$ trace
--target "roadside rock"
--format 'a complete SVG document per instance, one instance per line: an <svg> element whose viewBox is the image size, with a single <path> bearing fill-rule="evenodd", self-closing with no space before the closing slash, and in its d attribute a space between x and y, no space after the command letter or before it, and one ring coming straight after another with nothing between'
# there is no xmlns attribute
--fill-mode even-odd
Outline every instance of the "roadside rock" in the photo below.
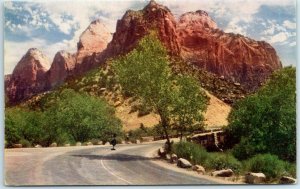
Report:
<svg viewBox="0 0 300 189"><path fill-rule="evenodd" d="M76 142L75 146L76 145L77 146L81 146L83 144L80 142Z"/></svg>
<svg viewBox="0 0 300 189"><path fill-rule="evenodd" d="M285 176L284 176L280 178L279 184L294 184L298 181L297 180L291 177Z"/></svg>
<svg viewBox="0 0 300 189"><path fill-rule="evenodd" d="M70 147L70 144L64 144L64 147Z"/></svg>
<svg viewBox="0 0 300 189"><path fill-rule="evenodd" d="M40 145L35 145L35 148L42 148L42 146Z"/></svg>
<svg viewBox="0 0 300 189"><path fill-rule="evenodd" d="M171 157L171 163L176 163L178 160L178 158L176 154L172 154Z"/></svg>
<svg viewBox="0 0 300 189"><path fill-rule="evenodd" d="M166 152L164 148L162 146L160 149L159 147L158 154L160 157L166 157Z"/></svg>
<svg viewBox="0 0 300 189"><path fill-rule="evenodd" d="M205 168L202 166L200 165L196 165L192 167L193 170L200 174L205 174Z"/></svg>
<svg viewBox="0 0 300 189"><path fill-rule="evenodd" d="M136 144L140 144L141 143L140 140L136 140Z"/></svg>
<svg viewBox="0 0 300 189"><path fill-rule="evenodd" d="M224 169L222 170L213 171L211 174L211 175L217 177L229 177L233 175L233 171L230 169Z"/></svg>
<svg viewBox="0 0 300 189"><path fill-rule="evenodd" d="M87 141L86 146L93 146L92 142L88 142Z"/></svg>
<svg viewBox="0 0 300 189"><path fill-rule="evenodd" d="M192 165L188 160L181 158L179 160L178 158L177 165L179 167L184 168L188 168L192 167Z"/></svg>
<svg viewBox="0 0 300 189"><path fill-rule="evenodd" d="M22 148L22 144L13 144L13 148Z"/></svg>
<svg viewBox="0 0 300 189"><path fill-rule="evenodd" d="M53 142L55 143L50 144L49 148L50 147L57 147L57 143Z"/></svg>
<svg viewBox="0 0 300 189"><path fill-rule="evenodd" d="M166 160L171 161L171 155L170 154L166 154Z"/></svg>
<svg viewBox="0 0 300 189"><path fill-rule="evenodd" d="M247 173L245 176L245 179L246 183L253 184L260 184L265 182L266 178L266 176L262 173L255 173L249 172L251 173Z"/></svg>

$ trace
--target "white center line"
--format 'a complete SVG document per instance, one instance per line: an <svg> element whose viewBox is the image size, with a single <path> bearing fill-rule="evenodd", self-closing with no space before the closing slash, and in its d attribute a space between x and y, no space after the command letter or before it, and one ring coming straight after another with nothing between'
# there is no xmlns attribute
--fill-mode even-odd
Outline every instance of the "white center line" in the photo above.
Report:
<svg viewBox="0 0 300 189"><path fill-rule="evenodd" d="M130 185L132 185L132 183L122 178L114 173L108 168L104 165L102 158L101 161L100 160L102 166L103 166L104 169L112 175L121 180L125 182Z"/></svg>

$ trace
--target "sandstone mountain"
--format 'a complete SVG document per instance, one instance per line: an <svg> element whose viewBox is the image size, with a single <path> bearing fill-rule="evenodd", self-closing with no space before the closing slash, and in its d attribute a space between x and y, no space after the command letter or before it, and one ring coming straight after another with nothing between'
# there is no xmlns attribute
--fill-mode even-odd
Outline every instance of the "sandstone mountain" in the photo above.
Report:
<svg viewBox="0 0 300 189"><path fill-rule="evenodd" d="M124 54L133 49L138 40L152 30L157 30L160 39L172 56L178 56L188 63L191 63L202 69L215 74L233 82L238 83L247 91L252 91L257 89L273 71L282 68L282 66L274 48L269 44L263 41L256 41L238 34L226 33L217 27L217 24L210 18L206 12L201 10L194 12L189 12L182 15L177 23L175 18L167 7L158 4L153 0L142 10L136 11L128 10L125 14L117 23L116 31L111 42L106 50L109 57L115 56L120 54Z"/></svg>
<svg viewBox="0 0 300 189"><path fill-rule="evenodd" d="M38 93L49 90L61 84L68 78L75 78L104 63L107 59L115 57L126 53L133 49L139 40L148 33L153 30L157 31L159 38L167 49L172 58L176 59L180 59L184 62L186 67L191 67L208 72L223 81L234 84L234 87L241 88L236 91L229 91L224 98L220 96L225 101L228 95L242 94L254 91L260 86L273 71L283 68L274 48L268 43L261 41L256 41L238 34L226 33L219 29L213 19L204 11L189 12L184 14L177 20L168 8L159 4L152 0L144 9L138 11L128 10L121 19L117 21L116 30L112 37L105 25L98 20L92 22L85 31L81 35L77 46L78 50L74 55L66 52L58 52L55 57L49 71L50 63L42 69L37 67L38 72L34 69L30 68L22 69L28 60L31 65L29 58L23 59L19 62L7 83L6 92L10 104L15 104ZM201 85L215 95L220 93L214 93L214 86L217 81L213 80L213 83L207 84L205 79L202 76ZM222 88L232 85L220 84ZM227 101L232 103L232 98ZM32 77L36 79L27 79ZM25 78L24 81L19 79Z"/></svg>
<svg viewBox="0 0 300 189"><path fill-rule="evenodd" d="M96 53L100 53L104 50L111 39L111 35L105 25L98 20L94 20L81 35L78 44L78 50L76 53L72 54L65 51L61 51L57 52L51 64L48 58L44 55L39 50L34 48L30 49L18 63L11 76L7 76L5 82L6 96L9 104L12 105L16 104L33 96L39 93L46 91L63 84L66 79L70 77L77 76L98 66L92 63L97 63Z"/></svg>
<svg viewBox="0 0 300 189"><path fill-rule="evenodd" d="M22 58L14 69L9 81L7 81L7 87L6 85L8 101L12 102L16 102L21 101L38 93L42 92L46 90L47 78L46 74L50 67L50 62L48 58L41 52L38 49L32 48L27 51L27 52Z"/></svg>

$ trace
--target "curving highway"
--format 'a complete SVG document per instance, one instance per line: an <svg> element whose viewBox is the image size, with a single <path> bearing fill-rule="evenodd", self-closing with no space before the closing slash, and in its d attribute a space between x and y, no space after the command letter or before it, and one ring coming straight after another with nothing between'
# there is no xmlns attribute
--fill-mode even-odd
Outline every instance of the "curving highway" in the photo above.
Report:
<svg viewBox="0 0 300 189"><path fill-rule="evenodd" d="M5 181L6 185L166 185L189 184L193 185L198 184L218 184L217 181L205 178L195 175L188 174L184 171L179 171L169 166L161 166L158 160L150 154L157 150L164 142L154 142L150 143L125 145L117 145L116 150L112 151L110 146L95 146L73 147L39 148L5 149Z"/></svg>

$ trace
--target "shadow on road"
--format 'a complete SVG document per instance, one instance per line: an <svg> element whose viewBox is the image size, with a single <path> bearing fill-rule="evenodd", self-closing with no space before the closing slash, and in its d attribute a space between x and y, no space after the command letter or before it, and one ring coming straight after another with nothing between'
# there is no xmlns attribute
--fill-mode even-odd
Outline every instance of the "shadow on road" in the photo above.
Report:
<svg viewBox="0 0 300 189"><path fill-rule="evenodd" d="M138 161L136 160L142 161L140 160L145 161L154 160L158 158L153 158L141 156L135 155L122 154L104 155L81 155L83 154L78 155L74 154L70 156L74 156L73 157L87 158L91 160L109 160L126 161Z"/></svg>

